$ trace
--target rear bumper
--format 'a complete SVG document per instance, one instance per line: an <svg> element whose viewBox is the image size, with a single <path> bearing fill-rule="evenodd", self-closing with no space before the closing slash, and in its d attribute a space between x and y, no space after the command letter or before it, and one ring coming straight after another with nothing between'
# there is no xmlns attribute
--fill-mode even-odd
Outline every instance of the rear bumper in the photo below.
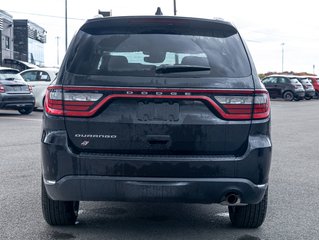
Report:
<svg viewBox="0 0 319 240"><path fill-rule="evenodd" d="M9 94L3 93L1 94L0 95L0 108L3 109L17 109L25 107L30 107L34 106L35 102L35 99L33 95L31 94Z"/></svg>
<svg viewBox="0 0 319 240"><path fill-rule="evenodd" d="M305 97L314 97L315 95L315 90L306 90L305 93Z"/></svg>
<svg viewBox="0 0 319 240"><path fill-rule="evenodd" d="M198 179L186 178L182 179L172 178L142 178L120 177L92 176L67 176L56 182L48 181L44 179L45 186L48 194L53 200L59 200L70 201L74 200L93 201L111 201L166 202L204 203L221 203L225 201L225 197L230 193L239 194L240 202L246 204L254 204L260 202L266 191L268 184L257 185L246 179L225 178L203 179Z"/></svg>
<svg viewBox="0 0 319 240"><path fill-rule="evenodd" d="M247 151L243 156L172 156L113 154L76 154L68 147L66 131L54 131L43 135L41 147L42 151L42 173L48 194L53 200L118 201L159 201L205 203L221 203L229 192L238 194L242 203L250 204L260 202L267 188L271 159L271 142L268 135L255 135L249 137Z"/></svg>
<svg viewBox="0 0 319 240"><path fill-rule="evenodd" d="M295 91L294 93L294 97L297 98L304 98L306 93L305 92L304 90L300 91Z"/></svg>

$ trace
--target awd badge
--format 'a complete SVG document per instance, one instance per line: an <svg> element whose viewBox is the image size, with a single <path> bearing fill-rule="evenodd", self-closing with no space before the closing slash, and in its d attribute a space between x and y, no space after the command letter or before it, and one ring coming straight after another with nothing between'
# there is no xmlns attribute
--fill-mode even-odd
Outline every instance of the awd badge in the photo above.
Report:
<svg viewBox="0 0 319 240"><path fill-rule="evenodd" d="M89 143L89 141L83 141L81 144L81 146L87 146Z"/></svg>

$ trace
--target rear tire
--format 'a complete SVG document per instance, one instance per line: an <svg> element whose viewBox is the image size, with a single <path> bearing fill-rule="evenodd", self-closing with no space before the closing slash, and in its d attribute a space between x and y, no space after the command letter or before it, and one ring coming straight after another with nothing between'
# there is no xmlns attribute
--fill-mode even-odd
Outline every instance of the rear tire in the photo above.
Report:
<svg viewBox="0 0 319 240"><path fill-rule="evenodd" d="M311 97L305 97L306 100L311 100L313 98Z"/></svg>
<svg viewBox="0 0 319 240"><path fill-rule="evenodd" d="M74 225L76 222L78 215L79 205L79 201L57 201L50 199L50 198L47 193L42 179L41 197L42 203L42 210L43 216L46 221L49 225Z"/></svg>
<svg viewBox="0 0 319 240"><path fill-rule="evenodd" d="M283 94L283 99L286 101L292 101L294 98L294 94L292 92L288 91Z"/></svg>
<svg viewBox="0 0 319 240"><path fill-rule="evenodd" d="M233 226L241 228L257 228L262 225L265 219L267 210L268 198L268 188L263 198L259 203L255 204L249 204L245 206L230 206L228 207L230 220Z"/></svg>
<svg viewBox="0 0 319 240"><path fill-rule="evenodd" d="M32 105L31 107L27 107L21 108L18 109L19 113L23 115L27 115L31 113L32 112L34 107Z"/></svg>

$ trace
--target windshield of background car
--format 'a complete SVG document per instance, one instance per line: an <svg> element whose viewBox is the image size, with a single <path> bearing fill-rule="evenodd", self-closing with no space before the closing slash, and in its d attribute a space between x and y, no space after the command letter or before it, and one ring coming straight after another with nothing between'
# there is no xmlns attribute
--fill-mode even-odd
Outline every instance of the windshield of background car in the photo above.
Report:
<svg viewBox="0 0 319 240"><path fill-rule="evenodd" d="M210 36L167 34L102 34L96 35L80 32L77 37L80 39L76 45L76 52L68 61L67 68L69 72L77 74L88 75L134 76L181 77L187 76L206 77L245 77L251 75L251 70L248 58L243 44L237 32L225 34L221 29ZM172 69L169 71L157 71L160 69Z"/></svg>
<svg viewBox="0 0 319 240"><path fill-rule="evenodd" d="M0 80L19 80L23 81L23 79L19 73L17 71L8 69L9 70L0 70Z"/></svg>

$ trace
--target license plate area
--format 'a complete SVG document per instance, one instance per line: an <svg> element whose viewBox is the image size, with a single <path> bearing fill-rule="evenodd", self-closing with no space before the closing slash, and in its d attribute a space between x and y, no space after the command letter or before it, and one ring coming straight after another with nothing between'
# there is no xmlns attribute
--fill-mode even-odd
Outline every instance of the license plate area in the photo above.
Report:
<svg viewBox="0 0 319 240"><path fill-rule="evenodd" d="M179 120L180 108L179 103L173 102L172 103L166 102L139 102L138 104L137 119L140 121L177 121Z"/></svg>

